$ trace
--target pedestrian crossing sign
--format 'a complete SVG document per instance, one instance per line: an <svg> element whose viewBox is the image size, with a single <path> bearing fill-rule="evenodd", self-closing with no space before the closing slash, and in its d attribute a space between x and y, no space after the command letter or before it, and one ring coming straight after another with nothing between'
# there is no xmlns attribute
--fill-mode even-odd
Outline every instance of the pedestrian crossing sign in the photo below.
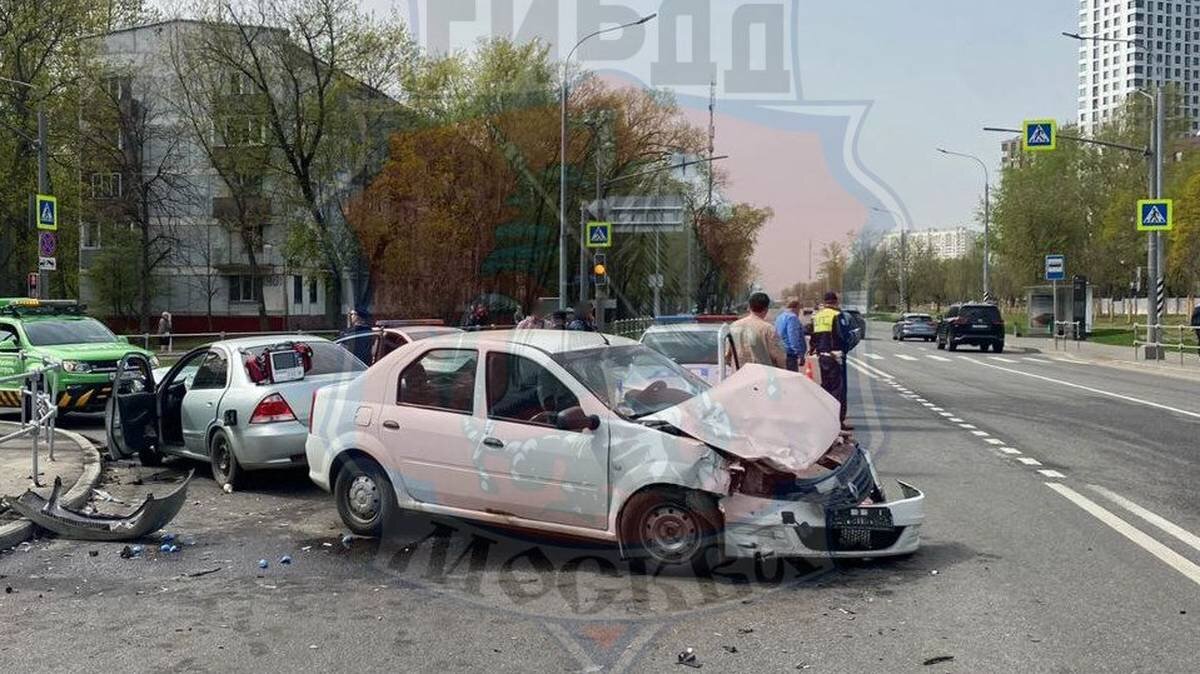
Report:
<svg viewBox="0 0 1200 674"><path fill-rule="evenodd" d="M1023 146L1025 151L1054 151L1057 146L1057 122L1053 119L1024 120Z"/></svg>
<svg viewBox="0 0 1200 674"><path fill-rule="evenodd" d="M587 248L608 248L612 247L612 223L605 221L593 221L586 224L585 240Z"/></svg>
<svg viewBox="0 0 1200 674"><path fill-rule="evenodd" d="M55 196L37 194L35 201L37 229L48 231L57 231L57 202Z"/></svg>
<svg viewBox="0 0 1200 674"><path fill-rule="evenodd" d="M1138 201L1138 231L1171 231L1173 227L1173 201L1169 199L1162 199L1158 200L1144 200Z"/></svg>

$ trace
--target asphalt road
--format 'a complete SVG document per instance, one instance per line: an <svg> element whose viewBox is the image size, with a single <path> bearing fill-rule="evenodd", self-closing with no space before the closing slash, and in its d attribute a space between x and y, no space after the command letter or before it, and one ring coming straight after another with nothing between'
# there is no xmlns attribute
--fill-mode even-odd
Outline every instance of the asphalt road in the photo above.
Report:
<svg viewBox="0 0 1200 674"><path fill-rule="evenodd" d="M179 553L162 553L150 544L141 558L121 559L120 545L48 540L0 556L0 582L14 591L0 596L0 671L142 671L151 669L291 671L316 668L419 671L680 671L676 654L691 646L705 671L1195 671L1200 595L1200 542L1187 536L1200 530L1193 461L1200 421L1198 383L1050 360L1039 355L937 352L924 344L869 340L860 348L852 374L852 413L860 440L873 449L882 475L914 483L928 493L923 548L911 558L842 565L738 564L704 580L682 572L646 576L631 571L611 550L412 516L386 541L344 540L330 497L309 485L302 473L260 475L246 490L224 495L202 470L190 487L189 504L170 529L185 541ZM163 471L121 464L106 474L105 490L128 502L193 465L182 463ZM77 419L68 423L89 434L95 420Z"/></svg>

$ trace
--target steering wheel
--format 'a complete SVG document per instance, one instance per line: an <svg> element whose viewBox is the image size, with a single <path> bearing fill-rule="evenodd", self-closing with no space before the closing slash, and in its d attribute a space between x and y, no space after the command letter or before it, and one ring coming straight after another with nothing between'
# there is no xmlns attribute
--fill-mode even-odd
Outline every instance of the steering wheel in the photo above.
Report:
<svg viewBox="0 0 1200 674"><path fill-rule="evenodd" d="M530 419L530 423L549 424L553 423L557 417L558 412L546 410L548 411L542 411L535 415Z"/></svg>

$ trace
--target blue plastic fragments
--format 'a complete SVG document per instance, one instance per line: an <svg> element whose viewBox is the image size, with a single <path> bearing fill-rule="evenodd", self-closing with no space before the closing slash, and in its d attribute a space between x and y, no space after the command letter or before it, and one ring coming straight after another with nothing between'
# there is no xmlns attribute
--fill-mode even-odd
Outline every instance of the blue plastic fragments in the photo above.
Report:
<svg viewBox="0 0 1200 674"><path fill-rule="evenodd" d="M269 564L267 560L265 559L260 559L258 562L258 566L260 569L264 569L268 568Z"/></svg>
<svg viewBox="0 0 1200 674"><path fill-rule="evenodd" d="M292 563L292 559L289 555L284 555L279 559L279 563L285 565L289 565Z"/></svg>

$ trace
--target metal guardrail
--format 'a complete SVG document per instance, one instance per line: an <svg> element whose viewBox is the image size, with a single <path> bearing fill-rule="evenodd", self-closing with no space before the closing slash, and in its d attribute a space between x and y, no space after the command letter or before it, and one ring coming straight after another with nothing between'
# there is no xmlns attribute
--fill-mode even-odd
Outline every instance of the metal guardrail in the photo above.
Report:
<svg viewBox="0 0 1200 674"><path fill-rule="evenodd" d="M150 351L155 351L164 356L178 356L207 343L241 338L256 337L309 335L334 339L341 333L336 330L295 330L285 331L233 332L226 331L193 333L144 333L120 335L131 343ZM188 348L175 351L176 339L186 344Z"/></svg>
<svg viewBox="0 0 1200 674"><path fill-rule="evenodd" d="M1080 342L1081 344L1080 336L1082 325L1080 321L1055 321L1052 333L1055 350L1059 350L1059 344L1060 340L1064 342L1075 341L1077 351L1081 349ZM1067 328L1070 327L1070 338L1067 337ZM1063 344L1063 350L1066 350L1066 344Z"/></svg>
<svg viewBox="0 0 1200 674"><path fill-rule="evenodd" d="M40 441L44 438L48 446L49 460L54 462L55 435L54 431L57 417L56 397L52 380L48 374L61 369L62 364L43 357L30 357L22 351L13 354L0 354L0 358L16 359L19 373L0 377L0 385L20 382L19 395L21 418L19 430L0 437L0 444L25 436L30 437L32 446L32 467L31 478L36 487L44 486L40 481L38 463L39 459ZM26 370L30 362L39 364L33 370Z"/></svg>
<svg viewBox="0 0 1200 674"><path fill-rule="evenodd" d="M1133 347L1136 361L1139 349L1146 347L1162 349L1164 357L1152 359L1165 363L1165 351L1174 350L1179 353L1180 365L1185 364L1185 354L1189 352L1195 352L1200 356L1200 336L1198 336L1198 345L1185 344L1184 335L1190 331L1197 331L1196 327L1185 325L1140 324L1135 323L1131 326L1133 330ZM1163 341L1166 334L1172 331L1177 332L1179 338L1174 342ZM1139 330L1145 330L1146 340L1139 339ZM1162 337L1154 338L1155 332Z"/></svg>

